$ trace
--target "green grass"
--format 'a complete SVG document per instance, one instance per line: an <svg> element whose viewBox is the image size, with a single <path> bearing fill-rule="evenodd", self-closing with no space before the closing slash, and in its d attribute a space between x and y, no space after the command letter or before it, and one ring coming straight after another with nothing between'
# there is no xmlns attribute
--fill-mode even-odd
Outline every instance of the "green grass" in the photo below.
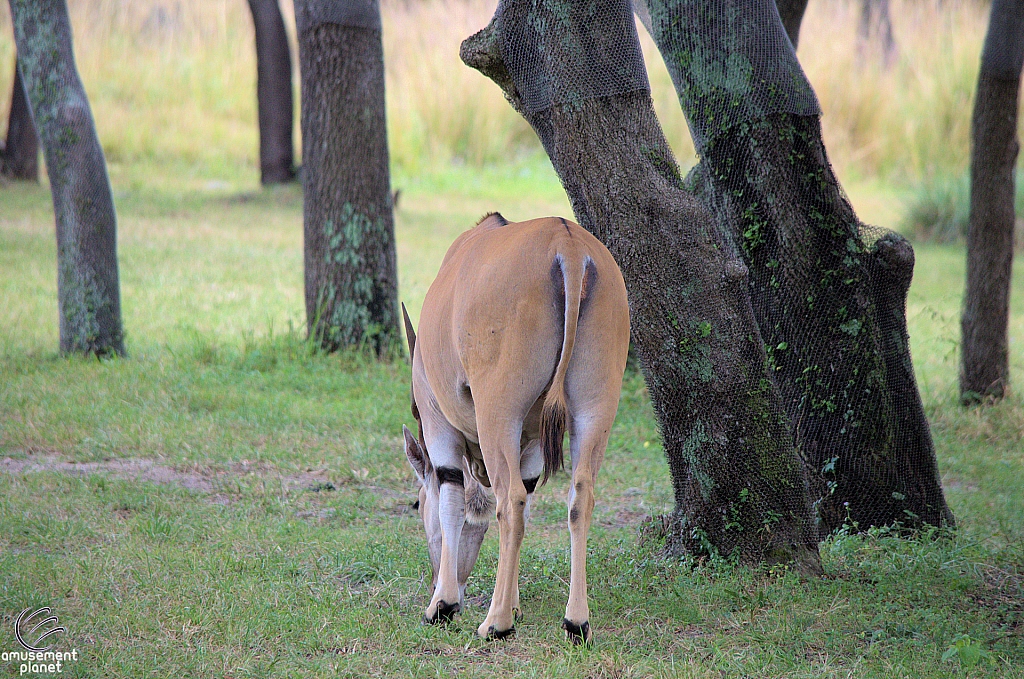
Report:
<svg viewBox="0 0 1024 679"><path fill-rule="evenodd" d="M70 632L61 644L83 655L63 672L70 677L469 676L617 677L1024 676L1024 457L1024 403L1018 393L992 408L962 409L956 402L957 340L964 253L957 246L921 245L908 311L915 359L949 500L961 526L955 534L907 541L883 531L836 536L821 546L826 577L809 581L783 569L739 570L720 564L665 559L654 544L637 539L641 518L672 508L671 485L646 391L638 375L628 376L604 468L590 545L589 580L596 645L586 650L567 646L558 627L567 595L568 563L564 474L540 491L522 552L523 619L515 639L490 644L473 638L493 585L497 546L492 530L468 589L469 609L449 628L424 627L418 620L428 598L427 553L412 502L415 481L401 450L400 425L410 424L407 365L382 364L357 353L329 356L311 352L303 339L300 190L295 186L255 192L255 170L142 164L112 172L119 213L122 290L129 359L102 361L57 357L55 254L49 196L44 188L12 184L0 193L0 486L0 650L15 650L10 622L26 606L50 605ZM451 239L487 210L500 209L511 219L571 213L547 163L529 158L510 169L451 169L393 180L402 193L396 218L402 294L414 315ZM894 193L869 184L849 187L855 202L879 221L892 220ZM1013 377L1024 375L1024 286L1018 269L1014 294Z"/></svg>

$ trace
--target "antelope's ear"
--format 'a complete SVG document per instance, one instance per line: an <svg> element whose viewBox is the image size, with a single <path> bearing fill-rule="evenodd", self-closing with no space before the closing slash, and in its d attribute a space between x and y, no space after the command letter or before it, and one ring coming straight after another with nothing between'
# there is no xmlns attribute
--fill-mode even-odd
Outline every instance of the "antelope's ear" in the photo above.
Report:
<svg viewBox="0 0 1024 679"><path fill-rule="evenodd" d="M430 468L430 462L425 452L411 431L403 424L403 431L405 446L405 450L408 460L416 475L419 481L423 484L426 474Z"/></svg>

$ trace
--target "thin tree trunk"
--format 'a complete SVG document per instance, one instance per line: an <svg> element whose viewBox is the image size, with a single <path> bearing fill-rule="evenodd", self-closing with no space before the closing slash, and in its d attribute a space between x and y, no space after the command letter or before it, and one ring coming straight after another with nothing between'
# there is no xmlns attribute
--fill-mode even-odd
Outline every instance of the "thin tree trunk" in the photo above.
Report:
<svg viewBox="0 0 1024 679"><path fill-rule="evenodd" d="M858 50L862 59L868 58L871 52L869 46L873 38L880 42L881 52L883 64L888 68L894 64L898 55L898 47L894 36L889 8L889 0L861 0L861 13L858 28Z"/></svg>
<svg viewBox="0 0 1024 679"><path fill-rule="evenodd" d="M702 23L717 15L697 2L654 0L651 4L655 40L669 68L703 159L687 180L749 268L752 305L786 409L798 451L805 465L822 536L851 521L862 527L900 523L911 526L952 524L953 518L943 498L931 438L912 371L902 303L912 274L913 258L909 245L895 234L886 235L884 252L861 236L860 225L828 162L817 115L796 115L808 107L801 90L810 88L785 40L772 38L784 29L761 2L738 17L734 25ZM726 82L730 70L710 68L707 64L751 54L750 88L738 104L731 98L742 83ZM721 50L701 63L683 58L690 43L716 31ZM880 287L872 274L887 276L892 288ZM746 36L755 36L759 50L751 50ZM909 256L893 256L892 251L909 251ZM764 45L775 45L765 58Z"/></svg>
<svg viewBox="0 0 1024 679"><path fill-rule="evenodd" d="M302 131L304 142L304 180L305 298L309 333L327 350L370 342L380 354L399 346L396 257L385 120L384 66L377 0L337 2L298 0L296 6L298 20L302 90Z"/></svg>
<svg viewBox="0 0 1024 679"><path fill-rule="evenodd" d="M89 104L77 72L73 56L71 28L65 0L10 0L20 67L45 154L56 220L58 268L58 296L60 319L60 350L65 353L124 354L116 248L116 216L104 157L96 132Z"/></svg>
<svg viewBox="0 0 1024 679"><path fill-rule="evenodd" d="M292 136L293 126L292 68L289 44L284 22L277 0L248 0L254 22L257 59L257 89L260 142L260 157L261 183L265 185L290 181L295 178Z"/></svg>
<svg viewBox="0 0 1024 679"><path fill-rule="evenodd" d="M1024 3L1020 0L995 0L992 5L989 26L984 45L972 120L971 199L967 251L967 278L962 326L962 359L960 381L961 398L965 402L975 402L987 397L1002 398L1009 383L1008 347L1008 325L1015 217L1015 169L1019 146L1017 139L1018 99L1024 51Z"/></svg>
<svg viewBox="0 0 1024 679"><path fill-rule="evenodd" d="M462 61L492 79L537 132L569 196L578 222L607 245L622 269L630 299L633 337L656 411L672 476L676 503L669 539L670 550L700 553L716 552L743 562L793 561L802 572L820 572L816 535L800 467L751 308L744 264L733 256L706 213L682 187L678 169L658 123L648 89L557 102L558 93L585 83L607 88L606 71L594 72L595 63L617 69L639 51L627 0L604 7L584 22L567 0L550 0L532 7L528 0L504 1L489 26L462 42ZM523 70L521 61L510 67L501 46L510 44L528 55L547 55L552 73ZM523 92L534 98L547 87L557 100L539 111L524 103ZM532 35L536 42L508 43L511 35Z"/></svg>
<svg viewBox="0 0 1024 679"><path fill-rule="evenodd" d="M13 179L39 182L39 141L19 68L16 60L6 143L0 155L0 175Z"/></svg>
<svg viewBox="0 0 1024 679"><path fill-rule="evenodd" d="M802 21L808 2L808 0L775 0L776 6L787 34L795 50L798 45L799 33Z"/></svg>

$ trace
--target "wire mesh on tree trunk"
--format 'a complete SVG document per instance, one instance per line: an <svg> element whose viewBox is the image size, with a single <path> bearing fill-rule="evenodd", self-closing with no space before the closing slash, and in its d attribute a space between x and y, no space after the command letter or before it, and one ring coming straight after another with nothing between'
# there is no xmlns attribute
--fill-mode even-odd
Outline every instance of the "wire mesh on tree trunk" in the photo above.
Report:
<svg viewBox="0 0 1024 679"><path fill-rule="evenodd" d="M650 28L672 75L702 161L686 183L712 215L727 256L749 272L745 294L757 323L756 336L768 366L765 390L780 394L786 431L803 462L804 480L790 491L797 496L809 485L822 536L843 525L952 524L952 517L942 495L931 438L910 364L904 306L913 266L913 251L903 238L883 230L863 230L830 168L821 139L818 102L804 75L772 0L672 0L648 3ZM632 22L622 17L630 8L626 0L502 0L493 23L507 73L484 71L502 86L538 132L569 193L579 222L589 228L587 190L555 161L567 132L554 126L567 110L587 110L646 89ZM660 409L652 386L674 478L683 473L703 487L737 488L737 478L750 471L743 463L708 464L721 442L700 434L695 425L708 419L700 404L679 423L664 419L681 415ZM675 163L658 144L641 145L636 162L654 162L669 172ZM649 382L657 383L658 359L664 366L676 347L656 347L645 367ZM739 486L735 498L720 499L721 516L732 517L749 497ZM739 406L753 395L748 391L724 394L747 419L758 415ZM719 329L698 318L677 317L675 321L713 335ZM677 450L670 433L688 430ZM774 508L762 505L756 512L771 517ZM770 450L763 439L752 443L755 449ZM629 285L629 262L620 262Z"/></svg>
<svg viewBox="0 0 1024 679"><path fill-rule="evenodd" d="M715 215L721 229L748 266L752 302L812 491L823 535L850 521L862 527L900 523L911 526L952 524L952 516L943 498L931 437L913 374L905 321L905 302L913 267L913 250L903 237L882 229L862 228L829 163L822 139L816 99L801 69L772 0L650 0L651 32L668 66L702 159L687 182Z"/></svg>
<svg viewBox="0 0 1024 679"><path fill-rule="evenodd" d="M744 265L731 251L707 213L683 189L680 173L654 113L629 2L502 1L490 26L463 42L462 59L495 81L539 135L571 200L578 222L606 243L620 265L629 291L634 340L659 422L672 475L677 507L670 522L670 549L717 554L746 562L793 560L804 573L820 572L814 528L802 473L751 308Z"/></svg>

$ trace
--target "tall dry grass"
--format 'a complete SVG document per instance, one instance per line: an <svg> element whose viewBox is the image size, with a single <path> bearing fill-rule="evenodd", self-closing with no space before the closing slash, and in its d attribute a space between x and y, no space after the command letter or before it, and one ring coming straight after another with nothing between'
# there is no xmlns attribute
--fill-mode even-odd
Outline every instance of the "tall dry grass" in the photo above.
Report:
<svg viewBox="0 0 1024 679"><path fill-rule="evenodd" d="M251 22L245 0L70 0L78 64L93 106L100 136L112 164L172 160L236 167L256 165L255 60ZM895 64L886 69L873 45L858 46L856 28L860 3L855 0L812 0L801 32L800 58L822 102L825 137L832 160L840 172L904 181L963 172L968 159L970 110L987 10L981 3L963 0L892 0L891 7L899 55ZM382 0L391 150L395 164L414 172L450 162L488 165L540 150L533 133L505 102L495 86L458 62L459 41L488 22L497 0ZM692 144L664 65L646 34L641 30L655 103L665 131L685 167L694 161ZM0 92L9 92L14 51L6 3L0 3ZM289 25L293 25L291 3L283 2ZM7 94L2 95L0 114L6 120Z"/></svg>

